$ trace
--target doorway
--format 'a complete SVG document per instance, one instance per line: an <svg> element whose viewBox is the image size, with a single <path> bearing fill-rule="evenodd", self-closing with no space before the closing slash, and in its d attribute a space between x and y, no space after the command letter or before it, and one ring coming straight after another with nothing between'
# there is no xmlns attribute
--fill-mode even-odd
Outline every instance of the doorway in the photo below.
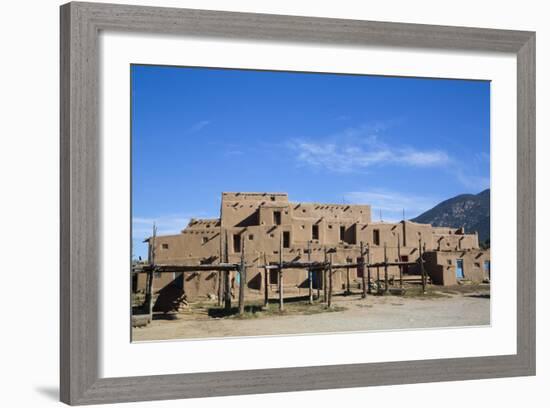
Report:
<svg viewBox="0 0 550 408"><path fill-rule="evenodd" d="M457 259L456 262L456 275L457 279L462 279L464 278L463 261L462 259Z"/></svg>

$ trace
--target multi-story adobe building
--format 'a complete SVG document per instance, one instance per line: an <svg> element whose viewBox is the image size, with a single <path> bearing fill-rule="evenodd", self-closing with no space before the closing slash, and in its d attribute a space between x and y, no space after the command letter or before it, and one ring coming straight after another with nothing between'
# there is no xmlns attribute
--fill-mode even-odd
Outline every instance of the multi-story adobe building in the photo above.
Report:
<svg viewBox="0 0 550 408"><path fill-rule="evenodd" d="M227 247L227 262L240 263L243 245L247 267L246 291L250 295L263 293L265 283L260 265L280 262L279 253L282 239L283 261L324 261L326 248L331 251L334 263L356 262L360 254L361 244L368 249L370 263L384 262L384 248L388 262L417 262L422 245L424 254L425 268L433 283L443 285L451 285L462 279L479 282L490 278L490 255L488 250L480 249L477 234L465 234L463 228L436 227L404 220L397 222L372 222L370 205L289 202L287 193L222 192L220 219L192 219L180 234L159 236L149 240L149 255L154 250L156 264L210 264L220 262L220 251ZM184 287L188 299L217 294L218 272L210 273L163 273L155 276L155 292L171 286ZM307 269L285 270L284 287L285 293L306 294L309 286ZM335 291L346 289L348 271L340 269L334 272L333 285ZM358 289L362 286L361 270L351 269L351 288ZM271 270L268 279L269 290L277 291L278 270ZM135 277L134 290L144 288L146 277L142 274ZM403 266L405 274L420 274L418 265ZM390 279L399 277L399 266L390 266L388 272ZM232 272L232 287L240 285L237 273ZM316 289L322 281L314 272L313 284ZM372 278L376 278L376 272L371 269Z"/></svg>

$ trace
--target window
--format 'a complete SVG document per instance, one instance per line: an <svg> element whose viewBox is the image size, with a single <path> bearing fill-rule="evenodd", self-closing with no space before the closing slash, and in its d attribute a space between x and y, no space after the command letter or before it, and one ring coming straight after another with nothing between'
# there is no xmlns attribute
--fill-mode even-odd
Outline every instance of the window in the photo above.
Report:
<svg viewBox="0 0 550 408"><path fill-rule="evenodd" d="M283 248L289 248L290 246L290 232L288 231L284 231L283 234Z"/></svg>
<svg viewBox="0 0 550 408"><path fill-rule="evenodd" d="M374 229L373 232L373 244L376 245L380 245L380 231L378 229Z"/></svg>
<svg viewBox="0 0 550 408"><path fill-rule="evenodd" d="M163 243L162 245L162 249L168 249L169 247L169 245L167 243Z"/></svg>
<svg viewBox="0 0 550 408"><path fill-rule="evenodd" d="M248 238L249 240L253 240L254 239L254 235L253 234L249 234Z"/></svg>
<svg viewBox="0 0 550 408"><path fill-rule="evenodd" d="M317 225L312 225L312 239L314 240L318 240L319 238L319 226Z"/></svg>
<svg viewBox="0 0 550 408"><path fill-rule="evenodd" d="M340 241L344 241L345 239L345 230L346 230L345 226L340 226Z"/></svg>
<svg viewBox="0 0 550 408"><path fill-rule="evenodd" d="M238 234L234 234L233 237L233 250L236 254L237 253L241 252L241 236Z"/></svg>
<svg viewBox="0 0 550 408"><path fill-rule="evenodd" d="M269 272L269 283L273 285L278 284L278 270L274 269L270 269Z"/></svg>
<svg viewBox="0 0 550 408"><path fill-rule="evenodd" d="M281 225L281 212L279 211L274 211L273 214L273 220L275 225Z"/></svg>
<svg viewBox="0 0 550 408"><path fill-rule="evenodd" d="M205 244L208 242L208 237L204 236L203 238L202 236L202 243Z"/></svg>

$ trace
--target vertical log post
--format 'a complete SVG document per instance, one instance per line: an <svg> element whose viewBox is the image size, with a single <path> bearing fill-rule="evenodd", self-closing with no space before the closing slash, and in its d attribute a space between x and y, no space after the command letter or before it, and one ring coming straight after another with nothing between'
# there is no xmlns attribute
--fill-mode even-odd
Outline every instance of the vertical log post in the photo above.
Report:
<svg viewBox="0 0 550 408"><path fill-rule="evenodd" d="M308 270L308 279L309 299L309 304L313 304L313 271L311 267L309 267ZM308 241L308 263L311 263L311 241Z"/></svg>
<svg viewBox="0 0 550 408"><path fill-rule="evenodd" d="M333 280L332 267L333 259L333 255L331 251L330 255L330 259L328 269L328 298L327 305L330 309L332 305Z"/></svg>
<svg viewBox="0 0 550 408"><path fill-rule="evenodd" d="M317 294L317 300L320 301L321 297L320 290L321 292L322 280L322 274L321 272L322 270L318 268L317 270L316 268L316 276Z"/></svg>
<svg viewBox="0 0 550 408"><path fill-rule="evenodd" d="M380 294L381 290L380 289L380 273L379 266L377 263L376 267L377 279L377 294Z"/></svg>
<svg viewBox="0 0 550 408"><path fill-rule="evenodd" d="M154 269L150 270L152 271L147 272L147 280L146 287L145 304L147 309L147 313L149 314L151 320L152 320L153 300L153 281Z"/></svg>
<svg viewBox="0 0 550 408"><path fill-rule="evenodd" d="M153 317L154 295L154 280L155 266L156 244L156 230L157 232L156 224L153 224L153 232L151 245L150 258L151 256L150 263L152 267L150 271L147 276L147 285L146 298L145 300L148 313L152 322Z"/></svg>
<svg viewBox="0 0 550 408"><path fill-rule="evenodd" d="M346 295L350 295L351 293L350 274L350 267L348 266L346 268ZM352 261L353 260L349 257L347 257L346 260L347 264L349 265Z"/></svg>
<svg viewBox="0 0 550 408"><path fill-rule="evenodd" d="M426 285L425 274L423 257L422 246L422 241L423 240L419 239L419 264L421 272L422 288L424 295L426 292Z"/></svg>
<svg viewBox="0 0 550 408"><path fill-rule="evenodd" d="M389 284L388 283L388 266L387 251L387 247L385 241L384 244L384 283L385 281L384 293L387 293Z"/></svg>
<svg viewBox="0 0 550 408"><path fill-rule="evenodd" d="M327 263L328 261L327 254L327 250L328 249L324 248L324 261L325 265L323 268L322 280L323 292L323 302L326 303L327 301L327 280L326 276L328 267Z"/></svg>
<svg viewBox="0 0 550 408"><path fill-rule="evenodd" d="M367 257L367 292L368 294L372 294L371 277L370 258L370 247L367 243L366 253Z"/></svg>
<svg viewBox="0 0 550 408"><path fill-rule="evenodd" d="M424 276L424 291L426 290L428 275L426 272L424 262L425 264L423 257L426 251L426 243L424 242L422 246L422 269Z"/></svg>
<svg viewBox="0 0 550 408"><path fill-rule="evenodd" d="M400 242L400 236L401 235L397 234L397 242L398 260L399 264L401 261L401 252L400 247L401 249ZM403 286L403 267L400 263L399 266L400 284L400 288L404 287Z"/></svg>
<svg viewBox="0 0 550 408"><path fill-rule="evenodd" d="M278 274L279 280L278 278L279 299L279 311L283 311L284 310L283 281L283 233L282 228L280 234L279 257Z"/></svg>
<svg viewBox="0 0 550 408"><path fill-rule="evenodd" d="M218 307L222 307L223 289L223 273L220 269L218 272ZM223 262L223 237L222 233L221 222L220 221L219 244L219 263L222 264Z"/></svg>
<svg viewBox="0 0 550 408"><path fill-rule="evenodd" d="M365 273L364 251L363 243L361 240L360 245L360 250L359 269L361 273L362 281L362 298L366 298L367 296L366 280Z"/></svg>
<svg viewBox="0 0 550 408"><path fill-rule="evenodd" d="M269 270L267 267L267 260L265 252L264 255L264 307L266 308L268 307L269 297Z"/></svg>
<svg viewBox="0 0 550 408"><path fill-rule="evenodd" d="M224 308L227 313L231 310L231 292L230 283L231 285L230 278L231 278L229 269L224 274ZM229 260L228 249L228 235L226 230L225 232L225 244L224 242L225 250L225 261L227 264Z"/></svg>
<svg viewBox="0 0 550 408"><path fill-rule="evenodd" d="M246 277L245 249L245 240L242 240L241 255L240 263L239 268L239 314L242 315L244 314L244 299L245 295Z"/></svg>

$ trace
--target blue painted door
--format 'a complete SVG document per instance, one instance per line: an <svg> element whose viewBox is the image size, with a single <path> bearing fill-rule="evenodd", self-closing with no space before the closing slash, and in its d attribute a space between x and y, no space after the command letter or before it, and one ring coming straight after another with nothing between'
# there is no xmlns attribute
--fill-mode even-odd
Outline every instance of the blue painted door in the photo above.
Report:
<svg viewBox="0 0 550 408"><path fill-rule="evenodd" d="M463 261L462 259L457 259L456 262L456 276L458 279L462 279L464 278Z"/></svg>

